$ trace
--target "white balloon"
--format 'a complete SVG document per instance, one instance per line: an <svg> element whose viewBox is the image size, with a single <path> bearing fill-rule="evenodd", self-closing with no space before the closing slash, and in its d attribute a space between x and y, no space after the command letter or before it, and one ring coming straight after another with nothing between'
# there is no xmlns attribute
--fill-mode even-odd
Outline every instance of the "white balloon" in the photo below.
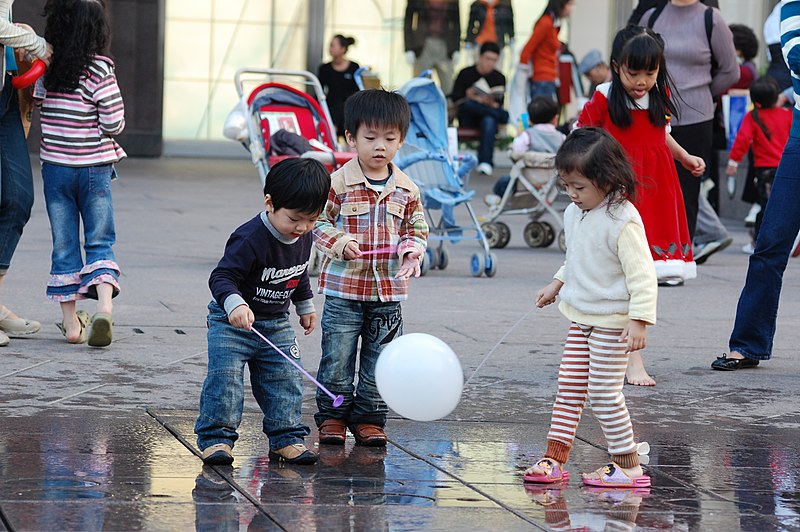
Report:
<svg viewBox="0 0 800 532"><path fill-rule="evenodd" d="M459 402L463 386L463 372L457 356L445 342L431 335L422 333L410 333L397 338L385 346L378 359L375 370L376 385L381 396L388 406L400 415L409 419L420 421L429 421L439 419L452 412Z"/></svg>

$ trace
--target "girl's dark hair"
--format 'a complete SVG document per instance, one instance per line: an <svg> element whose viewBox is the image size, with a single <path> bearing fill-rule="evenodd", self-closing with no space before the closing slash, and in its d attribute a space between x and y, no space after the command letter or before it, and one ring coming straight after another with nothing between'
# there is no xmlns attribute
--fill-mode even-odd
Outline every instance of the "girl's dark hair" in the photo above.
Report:
<svg viewBox="0 0 800 532"><path fill-rule="evenodd" d="M771 135L765 124L761 121L758 110L774 107L777 102L780 93L780 89L776 81L771 76L764 76L753 81L750 87L750 97L754 105L752 116L755 122L767 138L771 140Z"/></svg>
<svg viewBox="0 0 800 532"><path fill-rule="evenodd" d="M572 0L549 0L547 5L540 18L548 14L549 14L555 19L561 18L561 14L565 6Z"/></svg>
<svg viewBox="0 0 800 532"><path fill-rule="evenodd" d="M608 99L609 112L612 122L619 127L624 128L630 127L632 123L630 109L635 103L622 84L619 70L624 67L636 71L650 71L658 69L656 83L649 93L649 119L654 126L667 126L667 114L677 116L677 104L673 96L672 84L667 71L664 50L664 42L660 35L647 28L630 25L616 33L612 48L612 84Z"/></svg>
<svg viewBox="0 0 800 532"><path fill-rule="evenodd" d="M355 137L360 126L364 125L382 127L397 127L401 134L401 140L404 139L409 127L411 113L410 108L405 98L397 92L392 92L381 89L369 89L354 93L345 100L344 112L345 130Z"/></svg>
<svg viewBox="0 0 800 532"><path fill-rule="evenodd" d="M323 164L313 159L292 158L282 160L274 165L267 175L263 192L271 196L273 205L276 210L283 208L297 210L309 214L316 214L322 211L326 203L331 186L331 181L329 173Z"/></svg>
<svg viewBox="0 0 800 532"><path fill-rule="evenodd" d="M107 55L111 36L105 0L47 0L43 13L46 18L44 37L53 47L53 55L44 80L45 89L59 92L73 91L78 88L80 79L88 76L88 70L96 55Z"/></svg>
<svg viewBox="0 0 800 532"><path fill-rule="evenodd" d="M749 61L757 56L759 47L759 42L754 32L750 27L740 24L730 24L729 29L731 30L735 49L740 51L745 61Z"/></svg>
<svg viewBox="0 0 800 532"><path fill-rule="evenodd" d="M344 48L345 52L346 53L350 46L355 44L356 40L352 37L347 37L341 34L337 34L332 38L337 40L342 48Z"/></svg>
<svg viewBox="0 0 800 532"><path fill-rule="evenodd" d="M555 167L559 173L578 173L593 182L598 189L606 190L610 206L627 200L634 201L636 192L636 176L627 155L621 145L605 129L593 127L575 129L565 140L555 156Z"/></svg>

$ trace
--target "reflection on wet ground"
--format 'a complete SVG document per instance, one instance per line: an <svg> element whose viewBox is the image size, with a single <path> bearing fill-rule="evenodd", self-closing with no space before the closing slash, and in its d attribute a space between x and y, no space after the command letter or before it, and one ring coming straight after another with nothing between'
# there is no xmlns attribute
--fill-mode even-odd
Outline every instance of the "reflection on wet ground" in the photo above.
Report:
<svg viewBox="0 0 800 532"><path fill-rule="evenodd" d="M796 428L739 427L737 431L687 431L643 423L638 436L651 442L649 473L655 486L647 489L591 489L580 486L577 474L602 464L607 457L590 422L577 441L567 468L574 472L570 484L547 486L523 485L520 473L541 454L545 424L444 421L426 424L391 418L388 428L391 444L385 449L358 447L349 439L345 447L321 446L319 463L313 466L288 466L269 462L259 414L246 413L232 467L204 467L193 449L193 411L141 412L122 415L85 413L68 417L5 418L0 431L0 526L12 531L45 530L382 530L449 530L462 529L505 530L631 530L635 528L667 530L800 530L800 446Z"/></svg>

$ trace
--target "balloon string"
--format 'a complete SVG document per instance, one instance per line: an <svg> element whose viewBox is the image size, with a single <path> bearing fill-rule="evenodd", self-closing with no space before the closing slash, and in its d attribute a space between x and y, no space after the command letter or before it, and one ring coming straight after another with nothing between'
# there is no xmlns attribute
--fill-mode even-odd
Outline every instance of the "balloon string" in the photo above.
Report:
<svg viewBox="0 0 800 532"><path fill-rule="evenodd" d="M360 252L363 255L372 255L382 253L392 253L397 252L398 246L389 246L381 248L370 250Z"/></svg>
<svg viewBox="0 0 800 532"><path fill-rule="evenodd" d="M465 388L471 380L477 373L492 354L516 328L521 323L537 308L535 305L530 309L500 338L500 339L485 356L464 384Z"/></svg>

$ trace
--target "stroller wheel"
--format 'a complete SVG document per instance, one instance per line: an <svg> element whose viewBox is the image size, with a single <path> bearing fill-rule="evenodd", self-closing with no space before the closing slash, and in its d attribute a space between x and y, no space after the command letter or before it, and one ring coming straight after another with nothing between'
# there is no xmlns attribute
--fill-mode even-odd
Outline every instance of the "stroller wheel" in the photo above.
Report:
<svg viewBox="0 0 800 532"><path fill-rule="evenodd" d="M496 248L503 248L507 246L509 242L511 237L511 233L510 229L506 223L502 222L497 222L495 223L498 228L500 232L500 238Z"/></svg>
<svg viewBox="0 0 800 532"><path fill-rule="evenodd" d="M546 241L547 234L544 225L540 222L534 221L527 224L524 229L524 239L529 247L534 248L542 247Z"/></svg>
<svg viewBox="0 0 800 532"><path fill-rule="evenodd" d="M546 236L542 247L547 247L551 245L555 240L556 234L552 225L547 222L540 222L545 229Z"/></svg>
<svg viewBox="0 0 800 532"><path fill-rule="evenodd" d="M558 239L558 245L562 252L566 252L567 248L566 244L565 233L563 229L559 232Z"/></svg>
<svg viewBox="0 0 800 532"><path fill-rule="evenodd" d="M482 223L481 227L489 247L494 248L501 247L499 244L501 240L501 232L497 225L491 222Z"/></svg>
<svg viewBox="0 0 800 532"><path fill-rule="evenodd" d="M438 268L442 270L446 269L447 265L448 265L449 259L447 250L443 247L438 249Z"/></svg>
<svg viewBox="0 0 800 532"><path fill-rule="evenodd" d="M497 261L496 257L494 253L490 253L485 257L484 270L486 276L491 278L496 274L497 268Z"/></svg>
<svg viewBox="0 0 800 532"><path fill-rule="evenodd" d="M428 272L430 268L430 264L431 260L427 249L426 253L422 255L420 267L420 276L425 276Z"/></svg>
<svg viewBox="0 0 800 532"><path fill-rule="evenodd" d="M477 254L473 254L471 258L470 265L470 269L473 277L480 277L484 272L484 262L481 256Z"/></svg>

